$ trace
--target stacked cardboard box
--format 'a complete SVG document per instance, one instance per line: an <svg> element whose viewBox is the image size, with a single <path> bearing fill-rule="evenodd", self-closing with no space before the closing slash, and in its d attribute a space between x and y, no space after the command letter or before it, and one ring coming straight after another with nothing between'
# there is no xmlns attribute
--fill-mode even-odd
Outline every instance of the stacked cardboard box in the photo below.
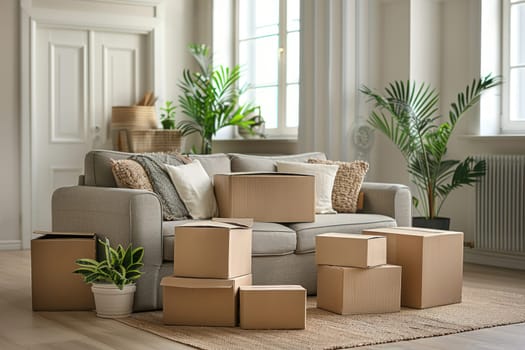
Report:
<svg viewBox="0 0 525 350"><path fill-rule="evenodd" d="M386 240L383 236L352 234L328 233L316 236L316 261L318 265L317 300L317 307L343 315L351 314L400 312L401 278L401 266L387 265Z"/></svg>
<svg viewBox="0 0 525 350"><path fill-rule="evenodd" d="M461 302L463 273L463 232L434 230L412 227L399 227L397 228L390 228L367 230L362 233L383 236L387 238L387 263L399 265L403 267L401 305L414 308L424 308Z"/></svg>
<svg viewBox="0 0 525 350"><path fill-rule="evenodd" d="M251 226L254 220L224 220L216 219L212 221L193 222L175 228L174 276L162 278L161 284L163 288L163 318L165 324L180 325L209 326L235 326L238 322L238 295L240 286L252 284L251 266L252 234Z"/></svg>

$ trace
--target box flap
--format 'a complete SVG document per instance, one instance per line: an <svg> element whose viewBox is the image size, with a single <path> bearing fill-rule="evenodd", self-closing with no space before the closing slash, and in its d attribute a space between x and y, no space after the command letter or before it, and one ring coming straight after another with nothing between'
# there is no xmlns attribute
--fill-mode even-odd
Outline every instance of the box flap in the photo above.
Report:
<svg viewBox="0 0 525 350"><path fill-rule="evenodd" d="M303 287L299 285L253 285L249 286L240 286L240 290L243 291L282 291L297 290L303 291L307 290Z"/></svg>
<svg viewBox="0 0 525 350"><path fill-rule="evenodd" d="M245 228L249 226L239 224L224 222L209 220L203 220L199 221L195 221L183 224L177 227L200 227L221 228L232 229Z"/></svg>
<svg viewBox="0 0 525 350"><path fill-rule="evenodd" d="M93 237L97 234L96 233L82 232L61 232L43 231L37 230L32 232L35 234L42 235L65 236L84 237Z"/></svg>
<svg viewBox="0 0 525 350"><path fill-rule="evenodd" d="M169 287L188 288L199 288L203 289L208 288L232 288L235 282L235 279L214 279L192 278L187 278L179 277L170 276L164 277L161 281L161 286Z"/></svg>
<svg viewBox="0 0 525 350"><path fill-rule="evenodd" d="M249 228L253 227L253 222L254 222L252 218L221 218L215 217L217 218L212 218L212 221L216 222L220 222L224 223L238 225L236 226L242 227Z"/></svg>
<svg viewBox="0 0 525 350"><path fill-rule="evenodd" d="M323 233L325 234L320 234L317 236L322 237L326 237L343 238L347 238L364 240L379 239L385 239L385 237L383 236L378 235L362 234L357 234L347 233L349 234L341 233Z"/></svg>
<svg viewBox="0 0 525 350"><path fill-rule="evenodd" d="M448 231L432 229L423 228L415 227L397 227L393 228L376 229L364 230L372 233L377 232L395 234L399 234L417 236L428 237L435 236L452 235L463 234L462 232L456 231Z"/></svg>

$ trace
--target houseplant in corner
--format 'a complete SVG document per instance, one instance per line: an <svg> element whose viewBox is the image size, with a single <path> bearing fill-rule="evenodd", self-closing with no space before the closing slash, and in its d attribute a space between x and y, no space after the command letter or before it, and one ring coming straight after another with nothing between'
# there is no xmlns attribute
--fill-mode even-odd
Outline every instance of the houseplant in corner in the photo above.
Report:
<svg viewBox="0 0 525 350"><path fill-rule="evenodd" d="M179 84L182 93L179 97L179 104L183 112L189 119L180 121L177 126L185 136L197 132L202 138L201 153L211 153L211 145L212 139L221 128L232 125L252 131L251 127L255 122L250 117L257 107L250 103L242 104L238 101L247 88L246 86L241 87L237 86L241 74L239 64L231 68L221 66L213 67L209 46L192 44L189 48L191 53L198 64L199 70L194 72L186 68L183 72L183 77Z"/></svg>
<svg viewBox="0 0 525 350"><path fill-rule="evenodd" d="M364 85L360 91L365 94L374 105L368 120L369 124L388 137L398 148L407 162L408 172L417 191L417 195L413 197L413 204L423 216L413 218L413 226L449 229L449 218L440 218L439 213L445 200L452 191L465 185L471 185L478 181L486 172L486 165L484 161L476 161L472 156L462 160L449 159L445 157L449 140L455 127L468 110L478 103L483 92L500 84L502 79L498 76L494 77L490 75L473 80L472 85L467 85L464 92L459 93L455 102L451 103L447 118L439 115L439 93L429 85L412 82L394 81L385 88L384 94L374 91Z"/></svg>
<svg viewBox="0 0 525 350"><path fill-rule="evenodd" d="M92 283L92 290L94 294L97 316L104 318L112 318L125 317L131 314L133 306L133 299L136 288L135 282L143 273L139 270L143 265L144 248L140 247L133 249L131 243L125 250L120 244L116 249L112 248L108 239L106 237L105 241L99 240L104 252L104 259L100 261L84 258L76 260L76 264L80 267L72 272L83 275L85 283Z"/></svg>

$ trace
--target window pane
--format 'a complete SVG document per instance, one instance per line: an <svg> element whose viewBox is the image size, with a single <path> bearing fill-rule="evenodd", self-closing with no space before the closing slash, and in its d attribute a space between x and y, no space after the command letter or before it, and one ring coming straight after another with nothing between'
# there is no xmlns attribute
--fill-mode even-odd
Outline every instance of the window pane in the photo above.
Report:
<svg viewBox="0 0 525 350"><path fill-rule="evenodd" d="M243 41L239 46L239 62L243 70L245 77L249 83L255 86L277 84L278 74L278 36L272 36L259 39Z"/></svg>
<svg viewBox="0 0 525 350"><path fill-rule="evenodd" d="M277 86L271 87L260 88L254 89L255 93L255 104L261 106L261 114L265 121L265 128L277 128L278 124L278 109Z"/></svg>
<svg viewBox="0 0 525 350"><path fill-rule="evenodd" d="M299 113L299 85L297 84L287 85L286 108L286 127L298 127Z"/></svg>
<svg viewBox="0 0 525 350"><path fill-rule="evenodd" d="M299 75L300 55L299 51L300 49L299 32L288 33L287 38L287 78L286 83L299 83Z"/></svg>
<svg viewBox="0 0 525 350"><path fill-rule="evenodd" d="M510 43L511 51L510 55L511 59L511 65L525 64L525 4L518 4L511 6L511 20Z"/></svg>
<svg viewBox="0 0 525 350"><path fill-rule="evenodd" d="M239 0L239 39L252 38L258 36L277 34L279 30L279 0Z"/></svg>
<svg viewBox="0 0 525 350"><path fill-rule="evenodd" d="M288 0L287 3L287 31L296 31L300 30L300 0Z"/></svg>
<svg viewBox="0 0 525 350"><path fill-rule="evenodd" d="M525 121L525 68L521 68L517 69L512 69L510 73L510 104L509 109L510 113L509 117L511 121Z"/></svg>

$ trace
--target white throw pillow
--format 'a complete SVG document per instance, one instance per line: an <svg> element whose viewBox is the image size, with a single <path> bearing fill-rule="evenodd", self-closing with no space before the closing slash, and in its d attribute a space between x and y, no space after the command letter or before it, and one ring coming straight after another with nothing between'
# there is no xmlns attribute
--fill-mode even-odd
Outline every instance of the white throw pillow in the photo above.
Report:
<svg viewBox="0 0 525 350"><path fill-rule="evenodd" d="M208 219L218 215L218 209L211 180L199 161L195 160L192 163L176 166L164 164L178 193L185 205L190 215L194 219Z"/></svg>
<svg viewBox="0 0 525 350"><path fill-rule="evenodd" d="M292 162L276 161L278 172L289 173L299 173L313 175L315 176L316 210L316 214L325 214L336 213L332 206L332 192L335 178L339 165L315 164Z"/></svg>

